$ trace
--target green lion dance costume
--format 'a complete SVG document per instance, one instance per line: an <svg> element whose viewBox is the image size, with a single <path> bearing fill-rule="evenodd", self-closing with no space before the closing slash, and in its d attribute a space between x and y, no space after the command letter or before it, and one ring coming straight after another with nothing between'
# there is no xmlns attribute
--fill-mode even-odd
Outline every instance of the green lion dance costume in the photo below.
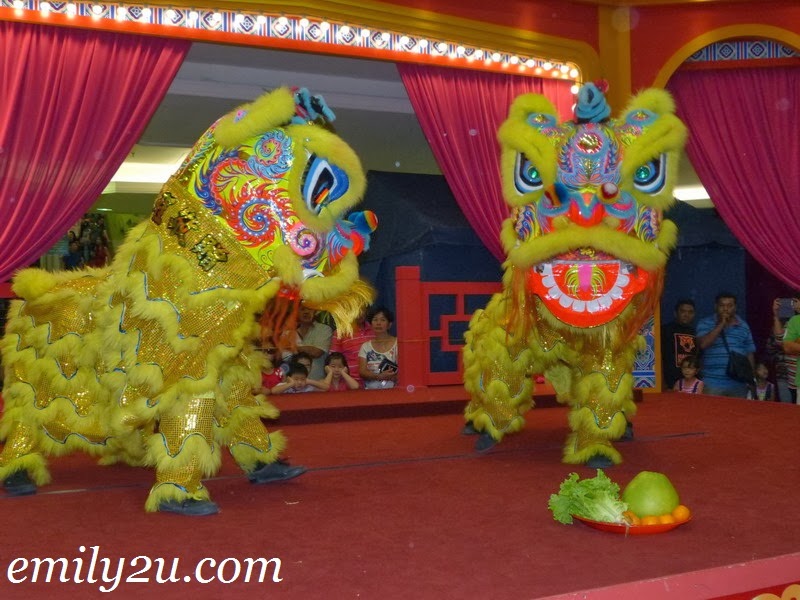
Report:
<svg viewBox="0 0 800 600"><path fill-rule="evenodd" d="M585 84L579 92L575 120L558 124L552 104L541 95L518 96L499 131L504 197L512 212L502 227L501 240L508 257L504 265L503 290L471 318L463 356L465 385L471 399L465 410L468 433L481 433L475 448L483 451L524 425L523 415L532 405L532 374L543 372L555 388L559 402L570 404L570 430L562 458L566 463L608 466L622 461L612 442L632 432L628 425L634 413L632 368L635 355L643 343L638 331L651 315L660 296L666 260L677 239L677 227L662 217L662 211L673 203L672 191L687 130L675 115L672 98L663 90L649 89L634 97L620 118L612 121L601 84Z"/></svg>
<svg viewBox="0 0 800 600"><path fill-rule="evenodd" d="M301 301L330 312L345 331L371 299L372 290L359 280L356 254L365 248L376 223L372 213L357 213L341 218L362 196L366 182L359 160L349 146L325 127L334 117L321 97L283 87L219 119L200 139L156 199L151 218L131 231L108 268L55 274L33 269L19 272L12 287L20 299L13 302L1 348L5 370L5 409L0 428L5 445L0 456L0 478L9 494L30 494L50 480L44 455L62 455L78 449L99 456L106 465L118 461L155 468L156 478L145 505L146 510L206 515L218 511L200 480L217 473L225 445L254 484L289 479L305 471L279 460L286 443L280 432L268 433L260 419L277 417L278 411L258 393L263 355L252 346L261 329L256 318L268 305L286 314Z"/></svg>

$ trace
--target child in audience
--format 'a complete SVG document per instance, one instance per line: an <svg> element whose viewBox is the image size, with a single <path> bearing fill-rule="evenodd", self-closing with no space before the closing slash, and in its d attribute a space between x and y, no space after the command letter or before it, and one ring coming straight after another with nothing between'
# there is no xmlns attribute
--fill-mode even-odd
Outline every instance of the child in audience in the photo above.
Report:
<svg viewBox="0 0 800 600"><path fill-rule="evenodd" d="M774 384L768 381L769 371L768 367L762 362L758 362L754 370L755 376L755 383L748 388L747 399L771 401L775 401L775 393Z"/></svg>
<svg viewBox="0 0 800 600"><path fill-rule="evenodd" d="M329 385L328 391L343 391L359 389L360 385L349 373L349 371L344 354L340 352L331 352L326 359L325 367L326 377L324 381Z"/></svg>
<svg viewBox="0 0 800 600"><path fill-rule="evenodd" d="M263 350L269 362L262 371L262 386L260 392L264 394L270 394L273 388L284 380L285 372L278 357L279 355L278 349L274 347L268 347Z"/></svg>
<svg viewBox="0 0 800 600"><path fill-rule="evenodd" d="M319 391L327 391L327 383L308 378L308 369L302 364L298 362L293 362L290 366L285 380L272 388L271 393L276 394L299 393Z"/></svg>
<svg viewBox="0 0 800 600"><path fill-rule="evenodd" d="M698 394L703 394L704 383L697 377L699 369L699 361L696 356L691 355L684 358L681 362L680 369L681 367L682 378L675 382L673 389L680 392Z"/></svg>
<svg viewBox="0 0 800 600"><path fill-rule="evenodd" d="M366 309L355 324L356 328L350 337L344 337L340 336L339 332L335 331L331 343L331 351L341 352L344 356L346 361L348 374L359 383L359 387L363 387L363 383L359 371L359 359L358 355L361 347L365 342L371 340L374 336L370 323L366 318Z"/></svg>

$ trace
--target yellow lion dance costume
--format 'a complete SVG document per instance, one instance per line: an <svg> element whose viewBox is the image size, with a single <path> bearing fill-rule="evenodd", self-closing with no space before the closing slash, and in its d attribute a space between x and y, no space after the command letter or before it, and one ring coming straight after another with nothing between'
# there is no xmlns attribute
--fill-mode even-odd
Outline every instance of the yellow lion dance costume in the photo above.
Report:
<svg viewBox="0 0 800 600"><path fill-rule="evenodd" d="M305 470L278 460L286 444L280 432L268 433L260 419L277 417L278 411L258 393L263 356L251 343L260 333L257 317L270 304L290 313L300 300L331 313L345 331L372 298L371 288L359 280L356 254L365 248L376 223L372 213L343 214L363 196L366 180L355 152L325 126L334 117L322 98L283 87L221 118L207 130L157 197L151 218L131 231L108 268L53 274L33 269L19 272L12 287L20 299L13 302L1 348L5 370L4 407L0 435L6 441L0 457L0 478L10 494L30 494L50 480L44 455L62 455L78 449L98 456L107 464L119 461L155 468L156 476L144 509L198 515L218 512L201 480L218 472L224 445L253 483L286 480Z"/></svg>
<svg viewBox="0 0 800 600"><path fill-rule="evenodd" d="M559 402L570 404L569 435L564 448L563 462L601 467L619 463L623 459L611 442L631 433L630 420L634 413L632 368L636 352L644 347L639 328L650 318L660 295L667 256L677 242L677 227L661 215L674 201L672 193L680 154L688 132L674 113L673 99L663 90L649 89L634 97L619 120L609 120L610 110L604 96L604 83L589 83L579 91L574 120L558 124L552 104L541 95L518 96L499 131L504 197L512 212L502 227L501 240L508 258L504 265L503 290L471 318L463 355L465 387L472 398L465 409L466 433L480 434L475 447L482 452L524 425L523 415L532 405L532 374L543 373L555 388Z"/></svg>

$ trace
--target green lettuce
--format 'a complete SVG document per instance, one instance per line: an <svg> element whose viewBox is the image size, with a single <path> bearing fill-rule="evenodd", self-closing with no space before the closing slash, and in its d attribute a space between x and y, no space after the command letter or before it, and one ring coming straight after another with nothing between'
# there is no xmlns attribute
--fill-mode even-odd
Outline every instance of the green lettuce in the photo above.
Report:
<svg viewBox="0 0 800 600"><path fill-rule="evenodd" d="M548 504L555 520L565 524L573 524L572 516L576 515L587 519L604 522L619 523L624 523L622 513L628 508L626 503L620 499L620 487L604 474L600 468L594 478L580 480L577 473L572 473L561 483L558 494L551 494Z"/></svg>

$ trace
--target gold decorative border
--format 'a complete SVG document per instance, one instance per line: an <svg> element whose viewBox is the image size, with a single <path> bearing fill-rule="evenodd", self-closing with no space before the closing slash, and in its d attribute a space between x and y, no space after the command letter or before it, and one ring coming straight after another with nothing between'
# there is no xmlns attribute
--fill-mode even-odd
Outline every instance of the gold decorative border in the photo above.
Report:
<svg viewBox="0 0 800 600"><path fill-rule="evenodd" d="M242 45L259 46L355 56L391 61L431 63L447 66L567 79L578 83L597 76L600 71L598 54L584 42L421 10L373 2L324 0L246 3L217 0L214 6L193 5L183 0L168 3L160 0L145 3L35 0L0 0L0 19L132 32Z"/></svg>

